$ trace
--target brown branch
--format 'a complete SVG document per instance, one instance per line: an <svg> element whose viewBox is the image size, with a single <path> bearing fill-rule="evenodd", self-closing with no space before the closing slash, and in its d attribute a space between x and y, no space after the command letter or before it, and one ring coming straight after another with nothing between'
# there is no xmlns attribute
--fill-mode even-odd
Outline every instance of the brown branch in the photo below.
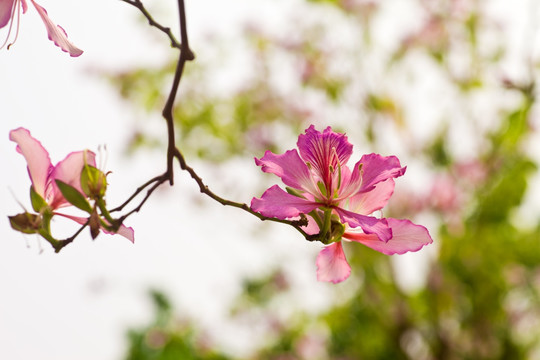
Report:
<svg viewBox="0 0 540 360"><path fill-rule="evenodd" d="M271 217L267 217L251 209L247 204L231 201L223 198L212 192L207 185L205 185L201 177L200 178L194 169L188 166L181 152L177 149L175 149L175 157L178 159L181 169L188 172L198 185L200 192L208 196L214 200L225 206L232 206L243 210L257 217L262 221L271 221L286 224L292 226L298 231L309 241L314 241L319 240L318 234L311 235L306 233L301 227L306 226L308 223L307 218L302 214L300 220L285 220Z"/></svg>
<svg viewBox="0 0 540 360"><path fill-rule="evenodd" d="M155 21L151 15L144 6L140 0L120 0L131 5L135 7L145 16L149 23L149 25L155 27L166 34L167 34L171 42L171 47L178 48L176 49L181 49L181 45L175 37L172 32L170 28L162 25Z"/></svg>
<svg viewBox="0 0 540 360"><path fill-rule="evenodd" d="M151 179L144 184L137 188L135 192L122 204L114 209L110 210L110 212L115 212L120 211L132 201L139 193L143 191L146 187L155 182L159 185L166 181L167 179L166 174L162 174ZM150 193L154 191L151 189L148 191ZM148 192L147 195L148 197Z"/></svg>
<svg viewBox="0 0 540 360"><path fill-rule="evenodd" d="M132 214L136 212L139 212L145 203L156 189L164 182L168 180L169 178L167 173L160 175L161 179L148 190L147 193L141 202L138 206L119 218L118 220L120 224L128 217Z"/></svg>
<svg viewBox="0 0 540 360"><path fill-rule="evenodd" d="M181 42L180 54L171 88L167 101L161 115L166 119L167 124L168 136L167 161L167 173L169 177L170 186L174 184L173 175L173 162L174 154L176 149L173 110L176 97L186 61L190 61L195 59L195 56L189 47L186 22L184 0L178 0L179 16L181 36Z"/></svg>
<svg viewBox="0 0 540 360"><path fill-rule="evenodd" d="M89 220L88 220L71 236L70 237L63 240L57 240L53 244L51 241L51 244L55 250L56 253L59 253L64 247L73 242L76 237L88 226L89 222Z"/></svg>
<svg viewBox="0 0 540 360"><path fill-rule="evenodd" d="M186 62L196 59L189 46L187 33L186 18L184 0L178 0L179 17L180 25L181 45L176 41L170 32L170 29L157 24L143 6L140 0L121 0L138 8L149 21L150 25L154 26L169 35L173 46L180 49L180 53L176 68L172 85L165 105L163 109L162 114L167 124L167 169L165 173L150 180L137 189L135 193L124 203L111 211L120 211L142 191L149 185L154 184L148 191L146 195L138 206L118 219L121 223L129 216L134 213L139 211L154 191L164 182L168 180L171 186L174 182L173 175L173 161L175 157L178 161L181 169L188 172L198 185L201 193L206 195L223 205L239 208L257 217L263 221L271 221L286 224L293 227L298 231L309 241L314 241L319 239L318 234L312 235L306 233L302 227L307 225L308 221L303 213L300 220L286 220L275 218L267 217L251 209L247 204L236 202L222 198L210 190L193 168L187 165L184 157L175 144L175 131L173 110L184 68Z"/></svg>

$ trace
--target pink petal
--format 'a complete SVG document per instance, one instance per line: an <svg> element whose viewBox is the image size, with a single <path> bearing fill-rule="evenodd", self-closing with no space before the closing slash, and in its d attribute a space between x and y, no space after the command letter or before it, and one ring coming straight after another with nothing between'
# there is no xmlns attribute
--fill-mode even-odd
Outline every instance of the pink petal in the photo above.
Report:
<svg viewBox="0 0 540 360"><path fill-rule="evenodd" d="M36 193L45 198L45 190L47 185L47 181L50 173L53 169L48 153L38 140L32 137L29 131L23 128L19 128L11 131L9 136L10 140L16 142L17 146L16 150L24 156L27 162L29 174Z"/></svg>
<svg viewBox="0 0 540 360"><path fill-rule="evenodd" d="M320 229L317 223L310 215L307 216L308 222L307 226L303 227L303 229L307 234L311 235L318 234L320 231Z"/></svg>
<svg viewBox="0 0 540 360"><path fill-rule="evenodd" d="M261 198L253 198L251 204L251 208L255 211L267 217L273 217L281 219L287 219L297 217L302 213L306 214L320 206L320 204L292 195L284 191L279 186L275 185L265 191Z"/></svg>
<svg viewBox="0 0 540 360"><path fill-rule="evenodd" d="M32 4L33 4L44 23L48 33L49 40L53 41L54 43L64 51L69 53L71 57L76 57L81 55L83 51L75 46L74 44L69 41L66 33L63 28L55 24L49 17L45 9L39 5L33 0L31 0Z"/></svg>
<svg viewBox="0 0 540 360"><path fill-rule="evenodd" d="M95 166L95 154L90 151L79 151L70 153L67 157L56 165L50 176L51 180L50 194L47 194L47 198L52 198L49 200L49 204L53 209L70 204L64 198L56 185L55 180L59 180L68 184L80 191L82 193L80 182L81 173L85 163L92 166Z"/></svg>
<svg viewBox="0 0 540 360"><path fill-rule="evenodd" d="M331 163L336 169L338 160L341 165L346 164L352 153L353 146L349 143L345 134L337 133L333 132L331 127L327 127L323 133L317 131L312 124L308 129L305 130L305 134L301 134L298 139L297 145L301 156L304 161L309 162L315 167L321 169L326 168ZM335 155L333 149L333 148L335 148ZM335 156L337 153L337 159Z"/></svg>
<svg viewBox="0 0 540 360"><path fill-rule="evenodd" d="M362 178L363 182L360 191L365 192L371 190L378 183L386 180L390 178L395 178L401 176L405 173L406 167L401 167L398 157L392 156L384 157L378 154L373 154L363 155L359 162L363 164L362 168L363 174Z"/></svg>
<svg viewBox="0 0 540 360"><path fill-rule="evenodd" d="M367 234L372 234L381 241L385 242L392 238L392 230L389 226L386 219L380 219L370 216L363 215L348 211L341 208L335 208L336 211L340 217L343 222L348 223L350 227L354 228L359 227Z"/></svg>
<svg viewBox="0 0 540 360"><path fill-rule="evenodd" d="M134 242L134 232L133 228L124 226L122 224L116 233L107 230L102 227L101 228L102 231L107 234L112 235L120 235L126 238L132 242L133 244ZM88 220L88 218L84 217L79 217L65 214L56 212L53 214L58 215L70 219L82 225L84 225Z"/></svg>
<svg viewBox="0 0 540 360"><path fill-rule="evenodd" d="M111 235L119 235L124 237L134 243L134 231L132 227L127 227L123 225L122 224L116 233L108 231L103 228L101 228L104 233Z"/></svg>
<svg viewBox="0 0 540 360"><path fill-rule="evenodd" d="M297 145L303 160L311 165L315 173L319 175L324 183L328 186L331 183L334 176L331 172L330 167L337 170L339 165L345 166L352 153L353 146L348 141L346 135L333 132L330 127L326 128L323 133L318 132L312 124L308 129L305 130L305 134L301 134L298 139ZM334 190L333 185L328 190Z"/></svg>
<svg viewBox="0 0 540 360"><path fill-rule="evenodd" d="M6 26L9 22L11 18L15 1L13 0L0 0L0 28L2 28Z"/></svg>
<svg viewBox="0 0 540 360"><path fill-rule="evenodd" d="M343 237L347 239L361 243L377 251L387 255L402 254L410 251L413 252L420 250L424 246L432 243L433 241L427 229L423 226L414 224L408 220L403 220L388 218L388 223L392 229L393 237L387 242L382 242L373 234L366 234L350 232L346 232Z"/></svg>
<svg viewBox="0 0 540 360"><path fill-rule="evenodd" d="M356 213L367 215L372 214L372 213L385 207L394 190L395 183L393 179L387 179L386 181L380 182L370 191L361 193L358 194L349 199L348 209Z"/></svg>
<svg viewBox="0 0 540 360"><path fill-rule="evenodd" d="M317 263L317 280L322 281L331 282L335 284L344 281L349 277L351 270L344 253L341 242L336 242L323 248L317 257L316 265Z"/></svg>
<svg viewBox="0 0 540 360"><path fill-rule="evenodd" d="M349 198L354 194L358 193L362 186L362 173L360 169L359 163L357 163L354 168L352 174L349 167L343 166L341 170L342 182L337 200L338 201Z"/></svg>
<svg viewBox="0 0 540 360"><path fill-rule="evenodd" d="M272 173L280 177L285 184L297 189L303 189L312 193L316 191L311 179L311 176L308 168L305 163L301 160L296 150L290 150L280 155L273 154L271 151L266 151L265 155L260 160L255 158L256 165L261 166L262 171L268 173Z"/></svg>

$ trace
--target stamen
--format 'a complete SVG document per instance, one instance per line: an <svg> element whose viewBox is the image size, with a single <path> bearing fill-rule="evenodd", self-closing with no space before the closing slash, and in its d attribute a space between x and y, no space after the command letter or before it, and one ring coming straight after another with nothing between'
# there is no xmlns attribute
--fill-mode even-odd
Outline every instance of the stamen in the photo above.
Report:
<svg viewBox="0 0 540 360"><path fill-rule="evenodd" d="M339 165L339 162L340 164L339 159L336 148L334 145L332 148L332 156L335 157L336 161Z"/></svg>
<svg viewBox="0 0 540 360"><path fill-rule="evenodd" d="M337 187L336 187L333 195L336 199L339 195L339 189L341 188L342 178L341 165L337 151L335 146L333 146L332 149L332 156L331 163L334 157L337 164L338 176L338 178ZM334 174L335 170L333 166L331 165L330 164L330 169L332 174Z"/></svg>
<svg viewBox="0 0 540 360"><path fill-rule="evenodd" d="M337 189L340 189L342 180L342 178L341 165L338 161L338 182Z"/></svg>
<svg viewBox="0 0 540 360"><path fill-rule="evenodd" d="M98 169L102 169L104 171L106 168L108 161L108 156L107 145L105 144L98 146L99 163L97 165Z"/></svg>
<svg viewBox="0 0 540 360"><path fill-rule="evenodd" d="M18 204L25 212L28 212L26 208L24 206L17 198L15 194L11 188L9 186L8 189L11 194L13 198Z"/></svg>
<svg viewBox="0 0 540 360"><path fill-rule="evenodd" d="M15 2L11 11L10 19L10 23L8 31L6 38L4 42L0 48L0 50L4 48L8 43L7 48L8 51L13 44L14 44L18 37L20 20L20 0L15 0ZM17 11L17 24L15 36L14 40L10 43L8 44L11 33L13 26L15 11Z"/></svg>
<svg viewBox="0 0 540 360"><path fill-rule="evenodd" d="M324 183L322 181L318 181L320 182L317 182L317 185L321 194L323 197L327 197L327 190Z"/></svg>

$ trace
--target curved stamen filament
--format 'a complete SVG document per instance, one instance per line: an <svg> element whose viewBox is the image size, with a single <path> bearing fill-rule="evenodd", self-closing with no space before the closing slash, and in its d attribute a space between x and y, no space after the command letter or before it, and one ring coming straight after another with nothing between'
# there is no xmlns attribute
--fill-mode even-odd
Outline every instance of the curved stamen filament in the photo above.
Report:
<svg viewBox="0 0 540 360"><path fill-rule="evenodd" d="M329 193L330 195L332 189L334 190L332 194L333 198L337 198L339 194L339 189L341 188L342 176L341 169L341 165L339 157L337 153L336 146L332 147L332 152L329 166L331 175L330 178L330 182L329 187L330 185ZM335 159L337 166L337 185L334 189L333 183L336 169L334 168L332 164L334 159Z"/></svg>
<svg viewBox="0 0 540 360"><path fill-rule="evenodd" d="M7 43L7 49L9 50L12 45L14 44L18 37L20 20L20 0L16 0L11 11L11 13L9 23L10 21L8 32L6 38L4 42L0 47L0 50L4 48ZM12 31L14 20L15 11L17 11L16 28L15 36L14 40L10 43L8 44L10 36Z"/></svg>

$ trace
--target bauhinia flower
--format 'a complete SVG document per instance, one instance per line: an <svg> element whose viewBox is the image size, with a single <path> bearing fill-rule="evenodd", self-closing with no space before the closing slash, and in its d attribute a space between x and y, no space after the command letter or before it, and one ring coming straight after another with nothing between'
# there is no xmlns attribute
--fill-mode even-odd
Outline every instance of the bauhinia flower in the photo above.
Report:
<svg viewBox="0 0 540 360"><path fill-rule="evenodd" d="M402 176L407 168L401 166L398 158L394 156L383 157L377 154L363 155L351 170L347 165L353 147L348 141L346 135L333 132L329 126L323 133L316 130L312 124L297 140L298 152L295 148L280 155L267 151L261 159L255 159L256 164L265 172L272 173L280 177L286 186L286 191L275 185L266 190L261 198L254 198L251 203L251 208L265 216L281 219L297 219L303 214L309 221L305 231L310 234L318 234L318 240L326 244L319 254L317 260L317 277L319 281L326 281L337 283L347 279L351 271L342 247L342 240L357 242L388 255L417 251L433 241L427 229L408 220L374 217L373 213L378 212L386 205L394 190L394 178Z"/></svg>
<svg viewBox="0 0 540 360"><path fill-rule="evenodd" d="M21 11L24 14L27 10L27 0L0 0L0 29L9 25L8 32L5 41L0 48L1 50L7 43L8 49L16 40L18 35ZM63 28L53 22L49 17L46 10L33 0L29 0L32 4L40 16L46 28L48 34L48 38L64 51L69 53L73 57L79 56L84 52L68 40L67 34ZM10 36L15 22L15 38L10 42Z"/></svg>
<svg viewBox="0 0 540 360"><path fill-rule="evenodd" d="M81 183L81 175L86 167L95 168L95 154L88 150L69 153L66 158L55 165L52 165L48 152L37 139L33 138L28 130L23 128L18 128L10 132L9 139L17 143L16 150L24 156L27 162L27 168L32 184L31 196L34 204L40 204L36 210L41 213L50 213L68 218L80 224L84 224L93 218L78 217L59 212L59 209L72 205L63 194L58 184L66 184L68 189L72 189L75 194L71 197L82 199L83 203L89 205L85 199L89 197L83 190ZM107 233L113 233L121 235L134 242L134 230L121 224L115 232L98 223L97 231L101 230ZM106 220L104 220L106 225L111 225ZM88 213L93 212L89 209Z"/></svg>

